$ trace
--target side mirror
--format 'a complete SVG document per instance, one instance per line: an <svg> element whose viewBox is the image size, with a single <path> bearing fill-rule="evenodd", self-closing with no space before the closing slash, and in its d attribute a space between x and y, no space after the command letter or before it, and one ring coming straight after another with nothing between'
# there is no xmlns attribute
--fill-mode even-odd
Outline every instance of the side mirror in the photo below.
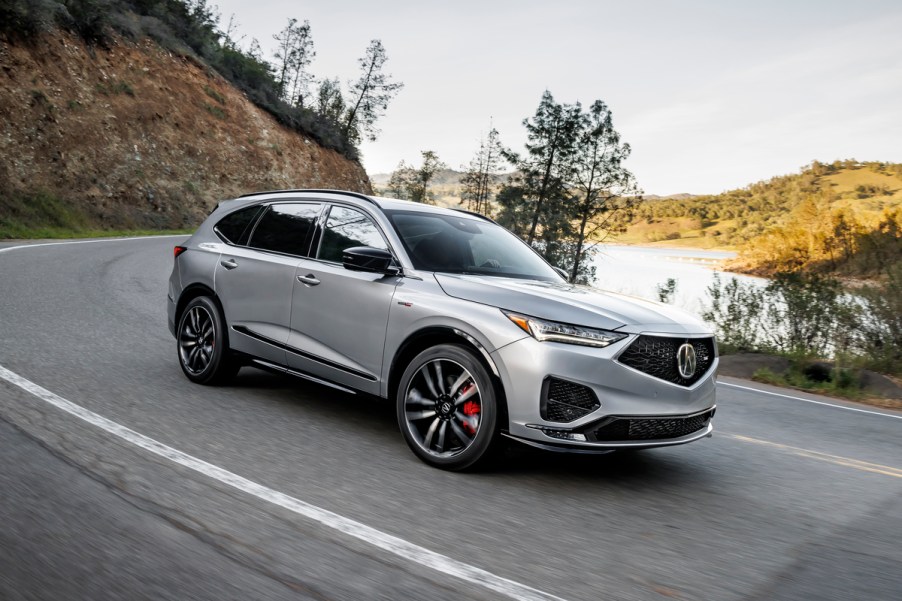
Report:
<svg viewBox="0 0 902 601"><path fill-rule="evenodd" d="M389 251L372 247L362 246L345 249L342 253L343 267L349 270L383 274L388 275L396 275L400 273L400 268L394 264L394 257Z"/></svg>

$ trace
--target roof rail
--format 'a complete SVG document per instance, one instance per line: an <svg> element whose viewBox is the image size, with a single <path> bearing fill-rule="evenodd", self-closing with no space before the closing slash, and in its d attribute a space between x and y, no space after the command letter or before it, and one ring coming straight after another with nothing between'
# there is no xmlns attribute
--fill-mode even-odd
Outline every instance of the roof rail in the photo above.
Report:
<svg viewBox="0 0 902 601"><path fill-rule="evenodd" d="M463 209L457 208L452 208L451 210L467 214L488 221L497 225L497 222L490 218L480 213Z"/></svg>
<svg viewBox="0 0 902 601"><path fill-rule="evenodd" d="M364 200L365 200L379 207L378 203L372 198L363 194L355 192L330 189L284 189L282 190L274 190L249 193L239 196L239 198L244 198L261 195L284 193L302 192L323 193L350 196Z"/></svg>

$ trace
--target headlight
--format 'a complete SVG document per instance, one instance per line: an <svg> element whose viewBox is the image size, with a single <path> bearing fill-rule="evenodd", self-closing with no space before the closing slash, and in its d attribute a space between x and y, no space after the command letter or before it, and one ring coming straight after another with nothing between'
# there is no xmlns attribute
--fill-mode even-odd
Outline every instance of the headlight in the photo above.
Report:
<svg viewBox="0 0 902 601"><path fill-rule="evenodd" d="M549 341L596 347L605 347L625 338L627 334L611 331L548 321L532 317L525 316L514 313L503 311L506 317L523 330L539 341Z"/></svg>

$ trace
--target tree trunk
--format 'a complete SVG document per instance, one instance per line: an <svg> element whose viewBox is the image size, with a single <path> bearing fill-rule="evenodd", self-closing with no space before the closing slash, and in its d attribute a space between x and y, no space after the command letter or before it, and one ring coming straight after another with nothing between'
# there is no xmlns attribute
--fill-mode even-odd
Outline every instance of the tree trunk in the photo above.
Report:
<svg viewBox="0 0 902 601"><path fill-rule="evenodd" d="M350 133L350 130L355 120L357 112L362 102L369 90L370 81L372 77L372 73L376 62L374 59L370 64L365 81L354 107L349 113L348 119L344 129L344 134L347 139Z"/></svg>
<svg viewBox="0 0 902 601"><path fill-rule="evenodd" d="M571 283L575 283L577 278L582 257L582 250L585 239L585 232L588 220L589 213L588 206L585 206L583 211L577 244L575 249L573 266L571 271L570 280Z"/></svg>
<svg viewBox="0 0 902 601"><path fill-rule="evenodd" d="M557 129L559 123L555 122L554 136L552 140L552 144L550 154L546 164L545 172L543 176L542 182L527 242L531 246L535 238L535 233L541 212L542 205L545 199L557 148L558 138L559 133Z"/></svg>

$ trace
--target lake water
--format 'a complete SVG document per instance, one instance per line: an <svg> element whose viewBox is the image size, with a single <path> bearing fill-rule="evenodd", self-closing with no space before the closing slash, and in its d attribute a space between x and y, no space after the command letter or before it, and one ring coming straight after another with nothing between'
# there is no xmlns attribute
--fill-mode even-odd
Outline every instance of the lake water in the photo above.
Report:
<svg viewBox="0 0 902 601"><path fill-rule="evenodd" d="M657 285L663 285L669 277L677 280L677 287L672 304L699 315L709 302L707 291L722 260L736 257L736 252L613 245L598 245L593 261L596 268L596 280L592 285L598 288L654 300L658 300ZM734 278L760 285L767 284L765 279L728 273L720 273L721 280L725 283Z"/></svg>

